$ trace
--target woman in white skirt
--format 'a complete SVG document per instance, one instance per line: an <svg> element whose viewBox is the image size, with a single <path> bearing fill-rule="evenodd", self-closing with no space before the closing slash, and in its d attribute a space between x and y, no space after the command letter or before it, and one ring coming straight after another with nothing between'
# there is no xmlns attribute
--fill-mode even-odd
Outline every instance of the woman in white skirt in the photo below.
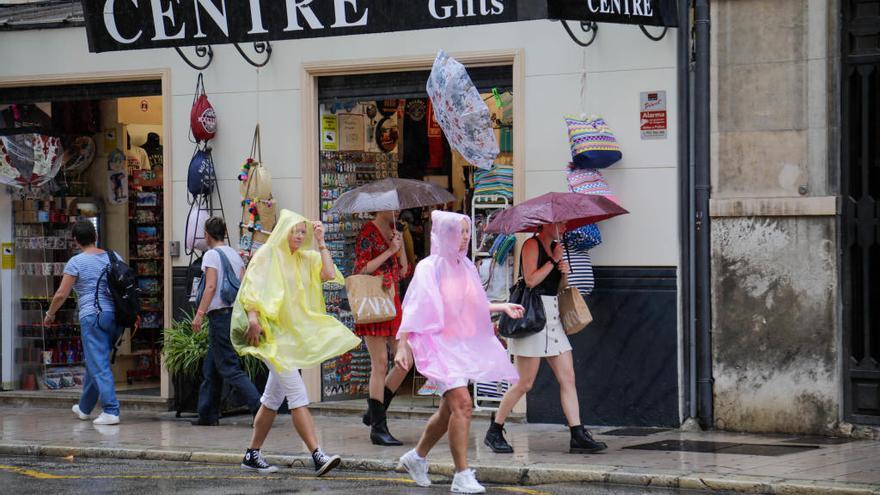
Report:
<svg viewBox="0 0 880 495"><path fill-rule="evenodd" d="M512 453L513 449L503 436L503 426L507 416L516 404L533 386L542 358L547 360L560 386L560 398L565 416L571 431L570 453L596 453L608 447L603 443L595 441L581 423L573 365L572 348L559 317L557 296L563 277L571 271L564 255L564 248L559 239L561 234L565 232L565 223L544 225L540 230L539 234L525 242L521 251L523 276L527 286L540 294L546 317L546 326L542 331L530 336L508 340L508 348L511 355L515 356L520 379L505 395L496 414L495 422L490 425L484 443L496 453Z"/></svg>

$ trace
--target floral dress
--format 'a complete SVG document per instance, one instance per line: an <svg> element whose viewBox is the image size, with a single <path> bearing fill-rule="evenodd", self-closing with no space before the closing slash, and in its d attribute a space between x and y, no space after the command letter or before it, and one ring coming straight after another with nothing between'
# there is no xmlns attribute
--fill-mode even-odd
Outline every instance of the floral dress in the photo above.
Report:
<svg viewBox="0 0 880 495"><path fill-rule="evenodd" d="M399 283L402 279L407 277L410 273L402 273L398 257L394 255L386 260L372 275L383 277L383 286L387 289L393 290L397 317L392 320L376 323L355 325L355 333L359 336L396 336L402 317L402 312ZM375 223L371 221L366 223L359 234L355 246L355 260L354 273L359 273L365 268L367 264L387 250L389 247Z"/></svg>

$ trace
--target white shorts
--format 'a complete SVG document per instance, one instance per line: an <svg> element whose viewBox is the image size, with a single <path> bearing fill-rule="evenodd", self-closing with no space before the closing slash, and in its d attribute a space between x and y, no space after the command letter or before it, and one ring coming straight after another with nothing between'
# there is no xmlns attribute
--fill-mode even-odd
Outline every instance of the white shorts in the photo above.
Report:
<svg viewBox="0 0 880 495"><path fill-rule="evenodd" d="M268 408L274 411L279 409L285 398L288 400L288 406L291 410L307 406L310 402L307 393L305 385L298 369L287 371L276 371L270 363L266 363L269 370L268 380L266 384L264 392L261 398L261 403Z"/></svg>
<svg viewBox="0 0 880 495"><path fill-rule="evenodd" d="M433 381L432 383L436 388L436 394L442 398L445 394L445 393L456 388L466 387L469 385L469 381L464 379L457 380L453 380L449 382L445 382Z"/></svg>

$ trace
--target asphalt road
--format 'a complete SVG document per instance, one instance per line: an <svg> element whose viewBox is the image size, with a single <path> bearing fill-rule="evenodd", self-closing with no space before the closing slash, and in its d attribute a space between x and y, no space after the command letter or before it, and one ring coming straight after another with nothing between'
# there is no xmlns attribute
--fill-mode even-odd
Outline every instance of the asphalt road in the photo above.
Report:
<svg viewBox="0 0 880 495"><path fill-rule="evenodd" d="M321 479L315 479L309 470L282 469L277 473L266 476L254 475L243 471L236 466L195 463L104 459L43 458L27 456L0 456L0 493L21 494L83 495L116 494L208 494L212 495L233 494L356 494L423 495L449 493L450 480L432 476L434 486L427 488L416 487L403 473L371 473L336 470ZM555 484L540 486L511 486L487 485L487 493L496 494L553 495L586 495L687 494L694 495L698 493L656 489L600 486L584 484Z"/></svg>

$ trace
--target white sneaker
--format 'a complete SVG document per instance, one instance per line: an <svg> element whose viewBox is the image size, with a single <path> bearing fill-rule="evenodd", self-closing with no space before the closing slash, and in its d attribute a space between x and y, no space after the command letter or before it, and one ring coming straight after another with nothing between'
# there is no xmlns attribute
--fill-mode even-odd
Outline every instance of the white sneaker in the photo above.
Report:
<svg viewBox="0 0 880 495"><path fill-rule="evenodd" d="M76 404L72 406L72 411L78 418L79 419L85 421L90 419L90 415L83 413L79 407L78 404Z"/></svg>
<svg viewBox="0 0 880 495"><path fill-rule="evenodd" d="M418 486L423 487L428 487L432 484L428 476L428 464L426 459L419 457L414 448L400 457L397 469L405 469Z"/></svg>
<svg viewBox="0 0 880 495"><path fill-rule="evenodd" d="M475 477L475 473L471 468L463 471L455 473L451 487L451 492L456 493L466 493L470 494L475 493L485 493L486 489L478 483Z"/></svg>
<svg viewBox="0 0 880 495"><path fill-rule="evenodd" d="M103 412L93 421L93 424L98 425L116 425L120 423L120 419L118 415L113 415Z"/></svg>

